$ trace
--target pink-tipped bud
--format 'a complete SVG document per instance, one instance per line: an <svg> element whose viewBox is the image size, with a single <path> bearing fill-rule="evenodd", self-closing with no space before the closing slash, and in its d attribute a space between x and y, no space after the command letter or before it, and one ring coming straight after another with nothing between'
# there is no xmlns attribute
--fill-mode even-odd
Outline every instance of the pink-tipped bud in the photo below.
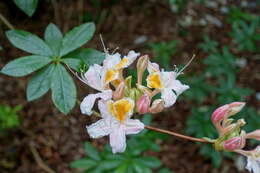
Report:
<svg viewBox="0 0 260 173"><path fill-rule="evenodd" d="M212 120L213 124L215 124L219 122L224 119L224 118L227 114L229 110L229 105L224 105L216 109L213 113L211 117L211 122Z"/></svg>
<svg viewBox="0 0 260 173"><path fill-rule="evenodd" d="M246 133L246 138L251 139L255 139L260 141L260 129L259 129L257 130L256 130L247 134Z"/></svg>
<svg viewBox="0 0 260 173"><path fill-rule="evenodd" d="M125 83L123 82L121 82L113 93L113 99L118 100L124 97Z"/></svg>
<svg viewBox="0 0 260 173"><path fill-rule="evenodd" d="M162 112L164 108L164 103L162 99L156 99L152 104L152 105L149 110L150 113L155 113L153 114L157 113Z"/></svg>
<svg viewBox="0 0 260 173"><path fill-rule="evenodd" d="M223 145L224 149L227 150L232 151L234 150L241 149L241 146L243 149L242 145L243 141L242 143L242 137L236 137L232 138L228 140L225 141Z"/></svg>
<svg viewBox="0 0 260 173"><path fill-rule="evenodd" d="M233 115L239 112L244 107L245 103L243 102L232 102L232 103L224 105L216 109L213 113L211 117L212 122L215 124L219 122L225 118L229 118L228 117Z"/></svg>
<svg viewBox="0 0 260 173"><path fill-rule="evenodd" d="M228 113L228 116L231 116L236 114L241 111L241 109L245 106L245 102L233 102L229 104L229 109L230 109Z"/></svg>
<svg viewBox="0 0 260 173"><path fill-rule="evenodd" d="M225 141L224 142L223 146L225 150L227 150L232 151L241 149L245 147L246 143L246 135L245 131L241 131L241 132L240 136L236 137L234 137Z"/></svg>
<svg viewBox="0 0 260 173"><path fill-rule="evenodd" d="M150 105L151 101L150 97L146 94L145 94L139 98L136 104L137 110L140 114L144 114L148 112Z"/></svg>

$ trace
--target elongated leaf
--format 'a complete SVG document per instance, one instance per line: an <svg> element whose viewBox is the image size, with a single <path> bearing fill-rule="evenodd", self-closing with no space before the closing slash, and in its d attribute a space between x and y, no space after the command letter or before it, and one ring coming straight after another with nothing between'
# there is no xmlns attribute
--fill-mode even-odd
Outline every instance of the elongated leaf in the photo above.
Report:
<svg viewBox="0 0 260 173"><path fill-rule="evenodd" d="M51 50L46 43L37 36L28 32L20 30L11 30L6 32L6 35L10 42L16 47L20 49L33 54L49 56L52 55L52 51Z"/></svg>
<svg viewBox="0 0 260 173"><path fill-rule="evenodd" d="M47 27L45 31L44 37L46 42L52 50L54 54L54 56L59 56L60 49L62 42L63 36L61 32L58 27L54 24L50 23Z"/></svg>
<svg viewBox="0 0 260 173"><path fill-rule="evenodd" d="M85 63L90 66L90 65L97 64L101 64L105 58L105 54L102 52L98 51L94 49L88 48L79 48L81 49L76 49L78 50L72 52L66 56L64 57L67 58L71 58L80 59Z"/></svg>
<svg viewBox="0 0 260 173"><path fill-rule="evenodd" d="M29 82L27 89L27 100L30 101L34 100L40 97L46 93L50 88L51 80L52 73L55 66L56 65L52 64L47 67L45 67L36 73Z"/></svg>
<svg viewBox="0 0 260 173"><path fill-rule="evenodd" d="M46 65L52 61L51 58L44 56L33 55L31 56L22 57L12 61L5 65L1 71L3 73L7 75L12 76L18 77L27 75L41 68Z"/></svg>
<svg viewBox="0 0 260 173"><path fill-rule="evenodd" d="M154 157L143 157L136 159L137 162L144 165L145 166L152 168L156 168L160 167L161 163L162 162L158 159Z"/></svg>
<svg viewBox="0 0 260 173"><path fill-rule="evenodd" d="M52 77L51 87L52 91L52 99L55 105L59 110L65 114L68 114L69 112L74 106L76 102L76 88L73 80L66 70L61 64L57 64L54 69Z"/></svg>
<svg viewBox="0 0 260 173"><path fill-rule="evenodd" d="M68 66L76 71L78 71L79 66L80 68L81 60L80 59L72 58L66 58L62 59L63 62L68 65Z"/></svg>
<svg viewBox="0 0 260 173"><path fill-rule="evenodd" d="M84 171L85 170L91 169L92 168L96 166L97 164L97 162L93 160L87 159L83 159L75 161L70 164L70 167L79 169Z"/></svg>
<svg viewBox="0 0 260 173"><path fill-rule="evenodd" d="M91 158L95 160L100 160L101 159L97 151L91 144L91 143L86 142L84 145L84 149L87 155Z"/></svg>
<svg viewBox="0 0 260 173"><path fill-rule="evenodd" d="M93 35L95 30L95 26L94 23L85 23L73 29L66 34L62 42L62 47L60 55L63 56L74 50L78 48L84 44L91 39Z"/></svg>
<svg viewBox="0 0 260 173"><path fill-rule="evenodd" d="M25 13L29 16L31 17L34 13L37 7L38 1L39 0L13 0L18 7Z"/></svg>

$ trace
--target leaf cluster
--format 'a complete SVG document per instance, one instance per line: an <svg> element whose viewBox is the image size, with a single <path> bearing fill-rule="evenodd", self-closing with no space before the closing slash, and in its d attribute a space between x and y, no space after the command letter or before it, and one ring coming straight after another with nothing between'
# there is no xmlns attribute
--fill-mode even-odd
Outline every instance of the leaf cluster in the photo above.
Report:
<svg viewBox="0 0 260 173"><path fill-rule="evenodd" d="M89 48L79 48L91 39L95 30L95 25L92 23L86 23L72 29L64 35L61 32L57 26L53 24L49 24L46 29L44 35L44 40L33 34L22 30L11 30L6 32L6 35L10 42L16 47L24 51L32 54L32 55L21 57L14 60L5 65L1 71L1 73L11 76L18 77L25 76L34 72L35 72L29 82L26 93L28 102L39 98L45 94L50 90L52 91L52 98L53 102L58 109L65 114L68 114L75 104L77 95L75 83L66 68L71 68L77 71L83 65L89 66L95 63L100 64L104 58L104 54L96 50Z"/></svg>

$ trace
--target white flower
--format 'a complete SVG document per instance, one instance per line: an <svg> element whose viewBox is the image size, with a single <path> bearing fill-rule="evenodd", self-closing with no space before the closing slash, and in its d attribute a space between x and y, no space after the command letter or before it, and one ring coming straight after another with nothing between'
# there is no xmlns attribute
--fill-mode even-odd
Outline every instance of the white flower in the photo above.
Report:
<svg viewBox="0 0 260 173"><path fill-rule="evenodd" d="M127 56L122 59L121 60L120 55L119 53L113 54L106 54L106 56L102 66L95 64L89 67L88 71L83 75L81 77L83 82L90 86L91 87L99 91L100 91L100 93L94 94L90 94L84 98L80 106L82 114L92 115L92 109L95 103L96 99L101 98L105 100L108 100L112 98L112 91L109 87L109 82L115 82L113 83L116 87L117 86L121 83L120 78L122 75L122 69L127 67L131 64L132 64L139 54L133 51L130 51Z"/></svg>
<svg viewBox="0 0 260 173"><path fill-rule="evenodd" d="M102 119L86 127L90 137L94 138L98 138L109 135L110 144L112 149L112 152L115 153L120 152L124 152L126 148L126 135L132 134L136 134L143 130L144 128L144 124L138 120L129 119L133 113L134 106L134 102L132 99L128 98L124 98L114 102L114 101L111 100L107 101L101 100L98 102L98 106L101 114Z"/></svg>
<svg viewBox="0 0 260 173"><path fill-rule="evenodd" d="M111 91L108 87L107 89L101 79L102 75L103 67L99 65L95 64L94 65L89 67L88 71L82 77L82 81L91 87L101 92L97 93L98 94L90 94L85 97L82 102L80 106L81 112L84 114L91 115L92 113L92 109L95 103L96 99L101 98L105 100L108 100L112 98L112 89Z"/></svg>
<svg viewBox="0 0 260 173"><path fill-rule="evenodd" d="M129 51L128 55L121 59L121 55L119 53L111 54L113 55L108 54L107 53L104 61L103 64L102 78L102 82L106 85L113 81L114 81L114 85L116 85L116 86L120 83L120 79L122 79L122 70L132 64L140 54L135 52L136 51Z"/></svg>
<svg viewBox="0 0 260 173"><path fill-rule="evenodd" d="M148 65L148 70L149 74L146 80L147 80L147 85L149 88L153 88L161 91L161 97L164 102L164 106L166 107L170 107L171 106L175 103L178 96L183 92L188 89L189 89L189 86L187 85L182 84L179 80L176 80L178 73L174 72L175 71L166 72L162 69L160 72L159 66L158 64L149 62ZM173 91L174 89L175 93Z"/></svg>
<svg viewBox="0 0 260 173"><path fill-rule="evenodd" d="M260 173L260 147L259 145L256 149L251 152L252 154L248 156L247 157L247 164L246 169L247 169L251 172L256 173Z"/></svg>

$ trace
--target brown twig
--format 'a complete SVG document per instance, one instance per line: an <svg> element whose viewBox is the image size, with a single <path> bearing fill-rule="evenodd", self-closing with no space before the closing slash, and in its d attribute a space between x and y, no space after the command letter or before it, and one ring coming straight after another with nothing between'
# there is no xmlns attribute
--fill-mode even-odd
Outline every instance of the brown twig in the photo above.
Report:
<svg viewBox="0 0 260 173"><path fill-rule="evenodd" d="M162 129L149 126L145 126L146 129L152 130L158 132L167 134L181 138L192 141L197 142L208 143L210 142L206 140L201 138L196 138L180 134L172 131L164 130Z"/></svg>
<svg viewBox="0 0 260 173"><path fill-rule="evenodd" d="M30 145L30 149L33 155L35 160L39 167L46 171L48 173L56 173L55 171L51 169L48 165L47 166L41 158L39 154L35 148L31 143Z"/></svg>
<svg viewBox="0 0 260 173"><path fill-rule="evenodd" d="M0 12L0 19L9 29L13 30L14 28L14 26L3 16Z"/></svg>

